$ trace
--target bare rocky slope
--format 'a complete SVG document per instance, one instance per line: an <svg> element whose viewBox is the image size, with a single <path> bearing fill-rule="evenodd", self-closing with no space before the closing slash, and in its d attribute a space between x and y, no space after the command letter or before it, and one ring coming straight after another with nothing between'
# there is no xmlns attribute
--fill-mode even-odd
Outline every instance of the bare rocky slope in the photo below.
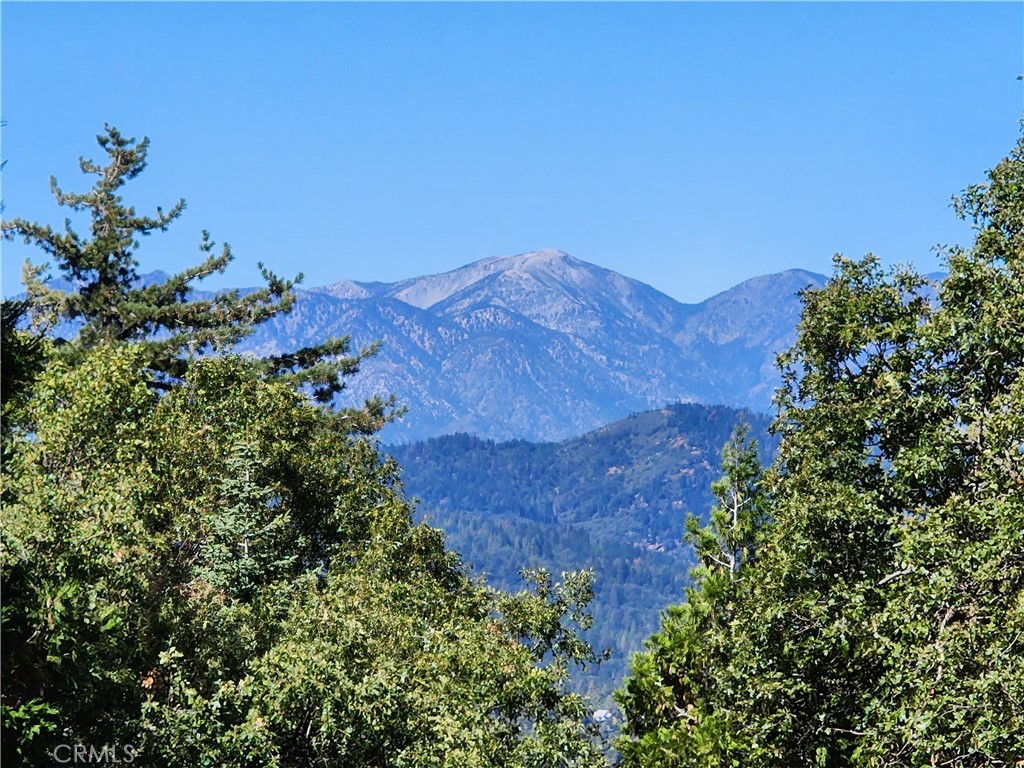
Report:
<svg viewBox="0 0 1024 768"><path fill-rule="evenodd" d="M294 311L259 328L241 349L269 354L349 333L357 347L381 338L384 347L352 381L344 397L356 402L374 393L389 392L411 406L408 415L384 432L384 442L399 443L460 431L492 439L558 440L578 435L629 414L675 402L719 403L767 411L777 379L774 357L792 342L800 310L799 289L824 285L825 276L799 270L753 278L699 304L683 304L645 284L553 249L485 259L446 273L416 277L394 283L345 282L301 291Z"/></svg>

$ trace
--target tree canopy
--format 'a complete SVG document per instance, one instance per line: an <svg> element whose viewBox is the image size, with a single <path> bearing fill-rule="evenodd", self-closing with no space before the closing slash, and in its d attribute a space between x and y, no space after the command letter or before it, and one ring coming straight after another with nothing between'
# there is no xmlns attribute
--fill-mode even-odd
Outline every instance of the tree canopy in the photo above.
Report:
<svg viewBox="0 0 1024 768"><path fill-rule="evenodd" d="M949 275L935 287L906 267L885 272L873 255L859 261L836 257L834 278L822 290L807 292L796 345L781 358L785 381L778 395L780 454L760 485L770 500L756 538L758 556L739 567L741 589L723 589L701 572L685 606L669 611L661 629L634 663L634 673L621 695L628 723L621 745L627 766L982 766L1019 765L1024 758L1024 383L1024 139L989 174L988 183L969 187L956 201L956 211L977 229L973 247L945 252Z"/></svg>
<svg viewBox="0 0 1024 768"><path fill-rule="evenodd" d="M131 744L146 765L330 765L590 765L599 760L582 700L561 690L569 662L594 659L574 634L590 595L588 575L567 575L558 585L541 573L533 591L498 596L470 579L437 530L412 525L393 464L382 460L369 440L339 436L335 421L283 383L252 378L242 358L214 358L194 363L183 382L161 398L146 385L146 350L130 345L91 349L73 366L54 360L39 378L31 399L35 435L15 440L5 467L3 545L3 690L6 758L39 765L58 743Z"/></svg>
<svg viewBox="0 0 1024 768"><path fill-rule="evenodd" d="M342 414L323 406L365 353L345 358L346 340L263 360L230 354L230 347L256 324L291 305L294 283L270 275L262 292L193 295L190 283L228 265L229 250L216 255L204 235L205 262L160 284L140 284L135 237L164 228L180 214L183 204L144 218L122 202L118 189L144 169L147 141L136 144L111 128L99 141L111 160L105 168L83 160L82 169L100 177L91 193L71 196L54 187L59 203L91 213L91 238L15 219L3 222L5 237L23 236L54 258L68 290L46 283L41 268L27 268L28 297L4 318L4 385L17 386L16 409L4 403L0 571L3 587L0 692L4 765L47 765L81 745L108 760L155 766L586 766L602 764L599 738L583 701L563 686L572 665L597 661L577 632L589 624L590 573L532 573L519 593L498 593L470 577L439 531L412 522L395 466L368 436L388 414L384 399ZM23 311L32 322L27 328L16 321Z"/></svg>

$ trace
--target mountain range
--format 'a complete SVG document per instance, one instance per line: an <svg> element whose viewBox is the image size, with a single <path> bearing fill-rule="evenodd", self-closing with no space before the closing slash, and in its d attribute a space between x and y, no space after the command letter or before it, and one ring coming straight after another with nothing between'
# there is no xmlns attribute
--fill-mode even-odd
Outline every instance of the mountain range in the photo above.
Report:
<svg viewBox="0 0 1024 768"><path fill-rule="evenodd" d="M355 404L375 393L394 393L410 411L381 435L386 443L402 443L460 431L492 439L560 440L579 435L632 413L676 402L722 403L767 412L778 377L774 358L793 341L801 307L798 291L823 285L826 277L799 269L753 278L698 304L683 304L643 283L556 250L543 250L510 257L487 258L445 273L416 277L393 283L344 281L299 292L294 311L263 324L238 349L269 355L349 333L356 348L382 339L382 350L363 365L342 396Z"/></svg>

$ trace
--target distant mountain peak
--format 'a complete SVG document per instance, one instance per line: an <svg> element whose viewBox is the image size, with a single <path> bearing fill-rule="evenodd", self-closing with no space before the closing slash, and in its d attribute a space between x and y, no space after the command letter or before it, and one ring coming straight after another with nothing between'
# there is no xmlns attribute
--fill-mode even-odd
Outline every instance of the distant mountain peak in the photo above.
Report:
<svg viewBox="0 0 1024 768"><path fill-rule="evenodd" d="M365 285L355 281L344 279L343 280L324 286L316 287L309 289L312 292L327 294L342 299L355 299L367 298L371 295L371 291Z"/></svg>
<svg viewBox="0 0 1024 768"><path fill-rule="evenodd" d="M543 249L510 256L499 256L482 259L447 272L416 277L393 284L386 293L394 298L422 309L428 309L495 275L509 276L528 275L534 276L547 275L560 276L576 270L604 271L557 249Z"/></svg>
<svg viewBox="0 0 1024 768"><path fill-rule="evenodd" d="M450 271L391 282L342 281L300 294L295 310L262 326L239 348L267 354L321 342L328 337L350 334L356 347L383 339L381 353L367 362L348 388L348 403L381 392L394 392L411 410L401 423L388 428L391 441L461 430L492 438L559 439L587 431L626 414L678 401L725 403L767 410L778 379L774 357L792 343L801 308L798 290L823 285L826 277L798 269L755 277L698 304L684 304L639 281L549 247L508 256L490 256Z"/></svg>
<svg viewBox="0 0 1024 768"><path fill-rule="evenodd" d="M564 251L553 249L544 249L536 251L527 252L505 259L507 266L505 271L512 274L524 274L536 276L547 275L562 278L573 276L595 275L604 274L608 271L595 265L576 258Z"/></svg>
<svg viewBox="0 0 1024 768"><path fill-rule="evenodd" d="M581 261L568 253L559 249L549 248L543 248L538 250L522 252L514 255L502 255L489 257L473 262L466 266L470 267L480 265L496 264L501 266L508 267L528 262L538 263L563 261L567 260L577 262Z"/></svg>
<svg viewBox="0 0 1024 768"><path fill-rule="evenodd" d="M522 253L512 257L508 257L509 261L523 265L549 265L555 263L573 263L582 264L582 262L566 252L556 249L540 249L540 250Z"/></svg>

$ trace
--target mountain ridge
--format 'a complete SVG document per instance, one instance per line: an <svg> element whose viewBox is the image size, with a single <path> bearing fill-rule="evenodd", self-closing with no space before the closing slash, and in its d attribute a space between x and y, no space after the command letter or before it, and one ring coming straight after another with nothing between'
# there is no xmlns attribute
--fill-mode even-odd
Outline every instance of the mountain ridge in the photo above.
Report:
<svg viewBox="0 0 1024 768"><path fill-rule="evenodd" d="M804 287L822 287L825 276L797 269L751 278L696 304L684 304L644 283L551 248L506 257L489 257L448 271L390 282L342 280L325 286L296 289L297 300L290 313L271 318L237 346L239 352L271 356L348 334L356 350L382 339L381 352L364 362L359 375L349 379L337 402L354 405L375 394L392 393L411 408L403 419L384 428L384 442L406 442L461 431L492 439L560 440L581 434L629 414L677 402L717 403L767 412L779 376L774 367L775 356L793 342L801 308L797 292ZM168 278L156 271L138 278L141 285ZM207 291L195 291L195 297L214 295Z"/></svg>
<svg viewBox="0 0 1024 768"><path fill-rule="evenodd" d="M777 448L777 438L768 434L770 418L747 410L698 404L673 404L655 410L635 413L577 437L555 442L493 441L462 433L384 448L401 465L404 494L416 501L415 519L445 530L446 543L493 586L515 591L523 586L518 574L523 567L544 567L556 574L563 570L590 568L595 572L594 630L587 636L597 649L612 649L612 658L580 679L581 689L603 705L614 707L610 695L626 673L629 657L657 626L662 607L680 601L695 556L682 539L687 512L706 520L714 501L709 485L721 475L721 450L738 423L745 423L758 443L761 463L768 464Z"/></svg>
<svg viewBox="0 0 1024 768"><path fill-rule="evenodd" d="M825 276L798 269L752 278L696 304L684 304L644 283L551 248L504 257L490 257L444 272L403 279L392 283L344 280L325 286L300 290L292 314L263 324L238 349L272 355L294 346L316 343L331 335L350 334L356 348L383 339L383 349L350 382L343 402L354 403L379 392L394 393L411 408L401 422L386 427L385 442L405 442L461 431L492 439L560 440L578 435L631 413L678 402L718 403L767 411L777 379L774 357L793 342L801 305L796 293L802 287L822 287Z"/></svg>

